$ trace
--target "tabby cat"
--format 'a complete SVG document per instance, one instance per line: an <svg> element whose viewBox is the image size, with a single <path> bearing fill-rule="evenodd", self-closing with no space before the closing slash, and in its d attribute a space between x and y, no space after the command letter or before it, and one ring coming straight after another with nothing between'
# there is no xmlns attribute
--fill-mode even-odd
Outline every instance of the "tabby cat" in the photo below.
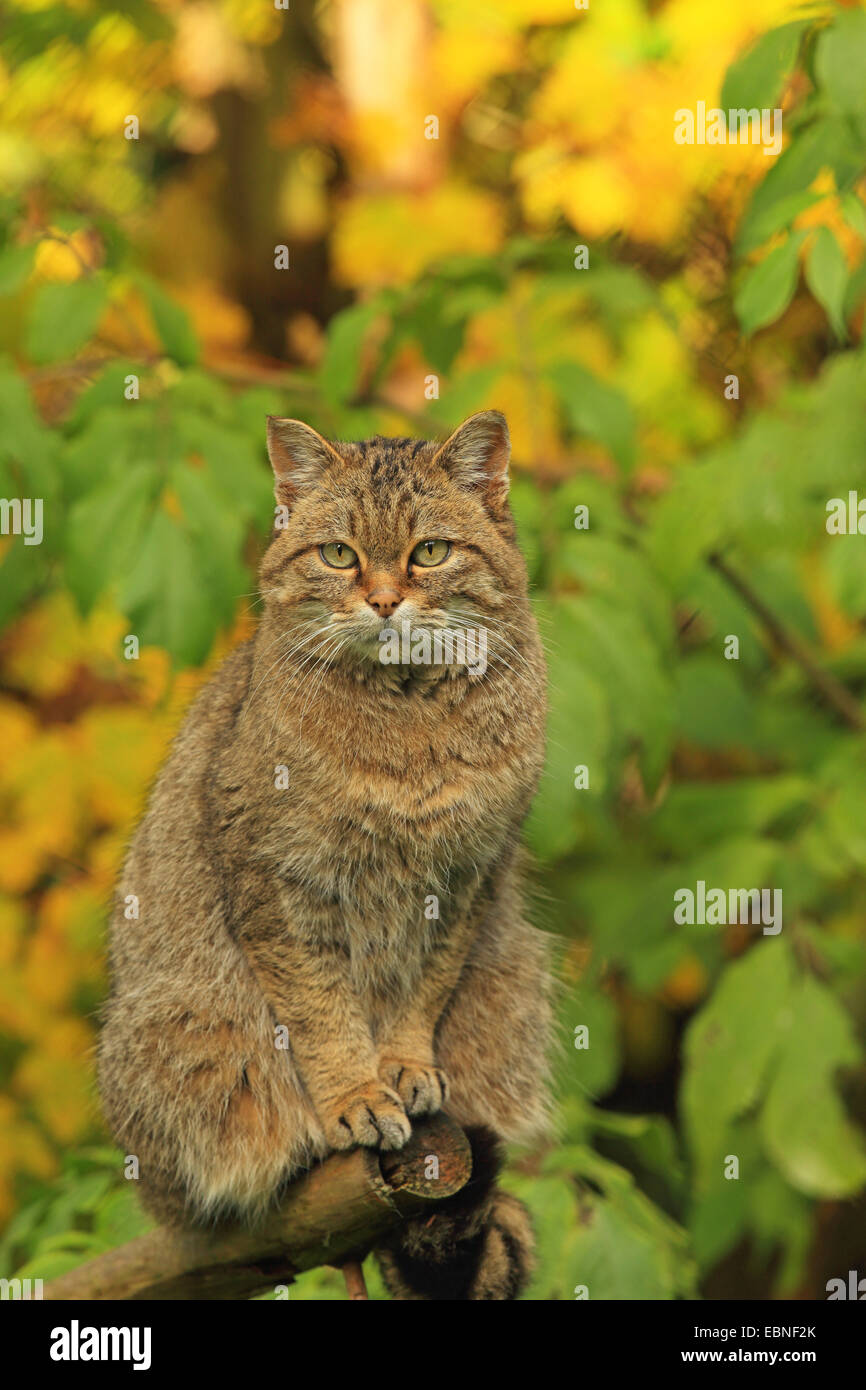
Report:
<svg viewBox="0 0 866 1390"><path fill-rule="evenodd" d="M518 1296L532 1267L532 1234L522 1205L495 1185L502 1141L532 1139L548 1127L547 1057L551 1018L548 939L525 923L521 905L519 834L543 764L545 668L508 501L509 432L503 415L487 410L469 418L445 443L377 437L363 443L329 442L299 420L269 418L267 443L276 481L277 525L260 569L263 615L255 636L232 653L197 698L161 772L128 853L111 928L111 989L100 1038L99 1071L106 1117L124 1152L138 1156L142 1197L156 1217L181 1224L260 1216L294 1175L329 1152L362 1145L394 1150L405 1144L413 1118L444 1108L468 1132L474 1151L474 1177L465 1191L437 1206L435 1218L405 1226L379 1258L392 1295L412 1299L506 1299ZM455 661L387 663L381 659L382 631L464 630L485 629L488 661L483 671Z"/></svg>

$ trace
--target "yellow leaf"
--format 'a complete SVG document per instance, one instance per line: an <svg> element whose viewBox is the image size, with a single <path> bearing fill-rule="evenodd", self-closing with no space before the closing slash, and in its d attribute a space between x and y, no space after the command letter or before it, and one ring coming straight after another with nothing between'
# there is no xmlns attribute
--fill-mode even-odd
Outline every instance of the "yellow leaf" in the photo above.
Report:
<svg viewBox="0 0 866 1390"><path fill-rule="evenodd" d="M49 1020L44 1029L39 1050L30 1052L19 1064L13 1078L13 1092L30 1101L36 1114L53 1137L63 1144L79 1141L96 1122L98 1111L91 1085L92 1034L81 1019L70 1017Z"/></svg>
<svg viewBox="0 0 866 1390"><path fill-rule="evenodd" d="M501 246L503 235L502 211L497 198L462 184L448 183L427 192L408 195L384 194L360 194L350 201L338 216L333 243L336 276L342 283L360 285L409 281L435 260L456 253L490 254Z"/></svg>

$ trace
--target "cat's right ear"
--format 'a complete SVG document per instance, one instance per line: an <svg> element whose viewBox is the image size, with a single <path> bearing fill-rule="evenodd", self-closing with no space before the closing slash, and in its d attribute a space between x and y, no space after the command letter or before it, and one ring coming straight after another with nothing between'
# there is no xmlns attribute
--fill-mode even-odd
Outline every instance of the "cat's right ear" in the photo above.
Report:
<svg viewBox="0 0 866 1390"><path fill-rule="evenodd" d="M315 483L329 465L343 462L339 455L317 431L297 419L267 416L267 441L269 457L275 476L275 491L278 501L291 506L302 489Z"/></svg>

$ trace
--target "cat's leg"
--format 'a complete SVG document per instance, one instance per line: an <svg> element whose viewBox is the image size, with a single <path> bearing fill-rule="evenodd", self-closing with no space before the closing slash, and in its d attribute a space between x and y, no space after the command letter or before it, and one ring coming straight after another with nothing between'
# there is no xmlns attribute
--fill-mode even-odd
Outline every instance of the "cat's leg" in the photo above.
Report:
<svg viewBox="0 0 866 1390"><path fill-rule="evenodd" d="M461 1125L485 1126L506 1140L531 1140L546 1132L550 1123L547 1084L552 1026L550 939L524 922L518 886L503 873L494 899L485 896L453 927L431 970L426 970L403 1015L393 1020L380 1039L379 1075L400 1094L409 1115L429 1113L443 1107Z"/></svg>
<svg viewBox="0 0 866 1390"><path fill-rule="evenodd" d="M340 1150L360 1145L390 1149L401 1148L412 1132L400 1095L378 1074L379 1053L352 982L350 955L339 905L316 895L307 885L282 878L278 894L272 876L260 865L246 863L235 868L236 892L245 909L234 914L234 935L277 1024L285 1027L292 1056L330 1148Z"/></svg>
<svg viewBox="0 0 866 1390"><path fill-rule="evenodd" d="M459 981L439 1021L435 1036L435 1058L449 1078L450 1092L446 1110L456 1122L464 1126L485 1126L507 1142L532 1142L550 1133L551 1109L548 1089L553 1026L550 938L523 922L518 902L505 899L498 913L487 918L474 943Z"/></svg>
<svg viewBox="0 0 866 1390"><path fill-rule="evenodd" d="M376 1252L386 1286L394 1299L421 1301L500 1301L518 1298L528 1283L534 1265L534 1240L528 1214L522 1203L496 1186L496 1176L502 1161L501 1147L489 1130L479 1128L466 1130L472 1149L472 1177L464 1190L438 1203L433 1214L405 1223L390 1241Z"/></svg>
<svg viewBox="0 0 866 1390"><path fill-rule="evenodd" d="M172 978L142 971L137 988L119 992L110 1001L100 1042L99 1068L106 1118L125 1155L136 1159L142 1199L157 1219L192 1223L259 1216L294 1174L327 1151L327 1143L289 1051L281 1048L263 1000L239 953L236 962L224 971L205 971L195 960L178 958Z"/></svg>
<svg viewBox="0 0 866 1390"><path fill-rule="evenodd" d="M434 1056L433 1021L425 1018L420 1010L415 1008L409 1017L405 1017L382 1038L378 1067L379 1077L400 1096L407 1114L412 1117L434 1113L446 1103L449 1095L449 1084L445 1071L436 1065Z"/></svg>
<svg viewBox="0 0 866 1390"><path fill-rule="evenodd" d="M436 1056L435 1029L448 1000L458 985L474 940L486 916L496 911L498 896L507 877L507 865L501 864L489 872L487 884L479 891L465 890L448 905L447 915L432 928L419 978L400 1005L395 1007L379 1031L377 1041L379 1052L378 1075L399 1094L408 1114L414 1116L435 1112L448 1102L450 1087L447 1071Z"/></svg>
<svg viewBox="0 0 866 1390"><path fill-rule="evenodd" d="M394 1298L421 1300L506 1300L520 1297L532 1273L534 1241L528 1214L520 1202L495 1184L502 1157L501 1140L528 1140L542 1136L550 1126L547 1081L552 1019L549 939L523 922L517 893L503 891L494 912L485 915L435 1033L432 1048L434 1063L450 1078L446 1112L465 1128L472 1147L473 1169L467 1188L438 1204L430 1216L407 1223L378 1255L386 1285Z"/></svg>

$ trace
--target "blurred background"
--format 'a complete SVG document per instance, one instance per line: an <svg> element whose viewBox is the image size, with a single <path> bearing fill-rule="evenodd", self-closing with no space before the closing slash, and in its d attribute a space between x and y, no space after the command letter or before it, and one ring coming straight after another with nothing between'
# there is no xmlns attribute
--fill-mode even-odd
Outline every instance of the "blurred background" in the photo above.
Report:
<svg viewBox="0 0 866 1390"><path fill-rule="evenodd" d="M866 207L866 14L861 4L744 0L472 0L131 0L6 0L0 60L0 493L45 501L42 544L0 536L0 1218L0 1271L49 1278L145 1228L100 1122L92 1049L105 979L105 913L128 836L183 709L217 660L256 623L255 566L273 517L264 414L300 415L328 436L444 435L473 409L503 409L513 432L513 503L551 666L550 758L527 835L535 860L533 916L562 940L560 1135L543 1151L515 1154L507 1181L532 1207L542 1255L530 1298L567 1299L583 1284L594 1298L824 1298L827 1279L866 1272L865 688L866 536L827 533L827 502L866 488ZM672 894L703 879L708 886L783 889L783 932L675 923ZM675 112L706 107L782 109L786 137L778 158L756 145L675 143ZM344 1298L341 1278L316 1270L292 1288L292 1298Z"/></svg>

